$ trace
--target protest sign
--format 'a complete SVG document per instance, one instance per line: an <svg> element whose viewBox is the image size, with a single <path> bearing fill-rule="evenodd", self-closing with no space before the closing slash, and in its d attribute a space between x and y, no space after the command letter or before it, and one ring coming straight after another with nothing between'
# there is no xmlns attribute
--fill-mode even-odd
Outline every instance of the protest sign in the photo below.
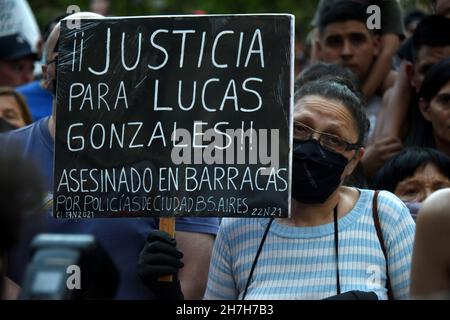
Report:
<svg viewBox="0 0 450 320"><path fill-rule="evenodd" d="M62 22L58 64L54 185L54 213L57 218L203 216L262 217L284 217L288 215L290 202L290 171L293 89L293 42L294 18L290 15L208 15L204 16L169 16L85 19L78 24Z"/></svg>

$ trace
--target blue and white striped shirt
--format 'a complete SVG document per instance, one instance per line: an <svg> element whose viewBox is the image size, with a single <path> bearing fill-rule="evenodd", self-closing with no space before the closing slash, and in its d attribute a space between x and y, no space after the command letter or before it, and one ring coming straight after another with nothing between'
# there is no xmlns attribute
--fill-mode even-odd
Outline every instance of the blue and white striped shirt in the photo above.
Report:
<svg viewBox="0 0 450 320"><path fill-rule="evenodd" d="M247 294L246 299L321 299L337 294L336 260L333 223L311 227L296 227L280 224L275 220L271 226L254 272ZM377 236L372 213L372 201L374 192L370 190L360 190L360 196L353 209L338 220L339 236L339 270L341 291L346 292L351 290L374 291L380 299L387 299L386 280L386 262ZM223 220L213 250L205 299L241 299L253 261L269 219L228 218ZM393 294L396 299L404 299L409 298L410 268L415 229L415 224L406 206L394 194L384 191L378 195L378 212L388 257L388 264Z"/></svg>

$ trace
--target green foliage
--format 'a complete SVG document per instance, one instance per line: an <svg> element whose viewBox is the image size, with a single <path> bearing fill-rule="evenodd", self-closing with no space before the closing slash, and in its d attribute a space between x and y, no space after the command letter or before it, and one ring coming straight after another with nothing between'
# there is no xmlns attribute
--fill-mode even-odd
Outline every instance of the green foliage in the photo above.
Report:
<svg viewBox="0 0 450 320"><path fill-rule="evenodd" d="M110 0L112 15L141 15L164 14L182 14L191 13L195 10L202 10L212 14L260 13L290 13L296 16L296 22L297 36L304 39L309 30L309 23L314 15L318 0L124 0ZM28 0L31 6L41 28L53 17L65 12L68 6L74 4L78 5L83 11L89 11L89 0ZM430 0L400 0L401 4L406 8L414 6L419 6L426 9Z"/></svg>
<svg viewBox="0 0 450 320"><path fill-rule="evenodd" d="M314 13L318 0L307 1L305 0L220 0L129 0L123 1L111 0L111 15L140 15L163 14L185 14L194 12L196 10L202 10L212 14L262 13L288 13L296 15L297 30L300 30L303 38L307 35L302 31L307 29L310 21ZM54 17L65 12L67 7L74 4L78 5L82 11L89 11L89 0L28 0L31 6L41 28Z"/></svg>

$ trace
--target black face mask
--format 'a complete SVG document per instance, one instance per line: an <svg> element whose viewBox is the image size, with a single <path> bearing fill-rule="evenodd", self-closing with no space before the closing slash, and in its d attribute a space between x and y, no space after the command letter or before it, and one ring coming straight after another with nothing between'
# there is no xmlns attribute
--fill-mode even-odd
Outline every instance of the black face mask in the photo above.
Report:
<svg viewBox="0 0 450 320"><path fill-rule="evenodd" d="M18 128L2 118L0 118L0 132L4 132L16 129Z"/></svg>
<svg viewBox="0 0 450 320"><path fill-rule="evenodd" d="M316 139L300 142L294 142L292 172L292 197L302 203L324 203L337 188L341 182L341 176L348 162L348 161L343 155L324 149Z"/></svg>

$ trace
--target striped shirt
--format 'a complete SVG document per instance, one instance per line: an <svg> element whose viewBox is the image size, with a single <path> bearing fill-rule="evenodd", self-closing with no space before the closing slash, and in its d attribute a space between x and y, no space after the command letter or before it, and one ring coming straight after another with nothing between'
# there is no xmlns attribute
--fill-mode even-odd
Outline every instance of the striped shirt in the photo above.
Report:
<svg viewBox="0 0 450 320"><path fill-rule="evenodd" d="M336 258L333 223L311 227L297 227L280 224L275 220L270 228L247 292L246 299L322 299L337 294ZM339 273L341 292L355 290L375 292L379 299L387 299L386 280L386 262L377 235L372 213L373 191L360 189L360 197L351 211L338 220L339 238ZM205 299L241 299L244 291L251 267L269 219L224 218L220 227L213 250ZM406 206L392 193L383 190L378 197L378 212L388 257L388 265L394 299L404 299L409 298L410 268L415 229L415 224Z"/></svg>

